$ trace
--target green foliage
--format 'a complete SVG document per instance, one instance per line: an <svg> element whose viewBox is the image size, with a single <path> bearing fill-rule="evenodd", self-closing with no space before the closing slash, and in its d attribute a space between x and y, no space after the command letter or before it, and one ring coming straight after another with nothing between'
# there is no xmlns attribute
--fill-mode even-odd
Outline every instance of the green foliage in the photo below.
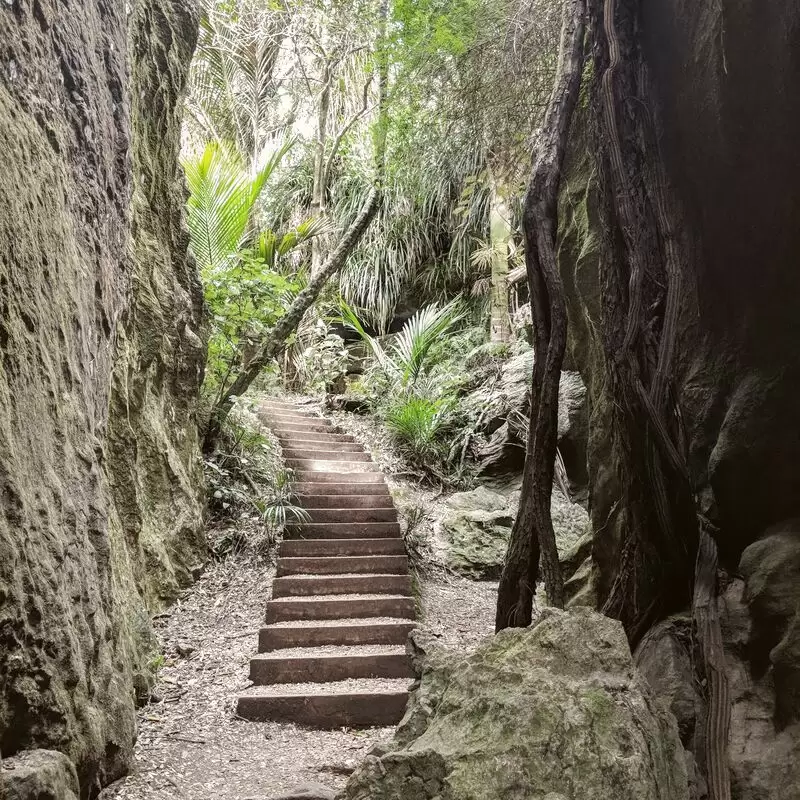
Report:
<svg viewBox="0 0 800 800"><path fill-rule="evenodd" d="M412 395L402 396L388 405L385 412L385 421L387 426L395 435L398 441L410 448L415 453L424 456L434 451L446 424L447 401L443 400L435 401L427 398Z"/></svg>
<svg viewBox="0 0 800 800"><path fill-rule="evenodd" d="M155 675L162 669L166 662L164 654L156 650L151 656L147 664L149 670Z"/></svg>
<svg viewBox="0 0 800 800"><path fill-rule="evenodd" d="M254 166L274 136L285 130L288 120L287 112L280 113L279 81L275 80L275 71L291 18L288 5L280 0L201 0L204 7L185 105L190 146L201 148L210 141L229 141L249 167Z"/></svg>
<svg viewBox="0 0 800 800"><path fill-rule="evenodd" d="M342 299L341 308L343 322L357 332L370 348L377 362L390 380L398 385L401 390L414 386L423 374L427 363L427 357L431 350L465 315L457 298L444 306L433 304L416 312L395 338L389 350L385 350L378 339L369 335L364 328L357 314Z"/></svg>
<svg viewBox="0 0 800 800"><path fill-rule="evenodd" d="M415 384L422 374L426 363L426 359L434 345L443 340L446 335L464 316L458 298L443 306L434 304L420 310L404 325L393 345L393 362L400 371L402 385Z"/></svg>
<svg viewBox="0 0 800 800"><path fill-rule="evenodd" d="M293 521L308 519L306 512L295 504L293 494L293 478L291 472L284 467L277 442L269 431L261 426L256 416L240 403L227 418L215 452L204 461L209 509L212 519L212 531L216 532L211 545L216 556L221 557L240 551L248 546L259 552L266 553L285 526ZM231 527L225 527L228 522L236 523Z"/></svg>
<svg viewBox="0 0 800 800"><path fill-rule="evenodd" d="M298 333L298 343L301 348L299 354L293 359L299 383L310 393L324 392L342 383L348 367L349 355L342 338L336 334L329 332L328 327L323 319L318 319L309 334Z"/></svg>
<svg viewBox="0 0 800 800"><path fill-rule="evenodd" d="M211 327L204 393L207 398L219 397L252 355L304 285L302 263L292 259L305 243L329 230L329 222L318 219L307 220L286 231L258 230L255 223L259 201L267 184L291 146L289 142L277 149L251 177L239 155L229 147L213 142L206 146L201 156L183 161L191 196L187 202L191 249L199 264L204 284L206 303L211 313Z"/></svg>
<svg viewBox="0 0 800 800"><path fill-rule="evenodd" d="M206 394L211 395L221 392L278 320L283 315L302 284L300 276L287 276L272 270L257 249L240 253L238 258L230 261L226 267L216 270L207 277L205 283L205 299L211 314L212 329L210 337L205 386Z"/></svg>
<svg viewBox="0 0 800 800"><path fill-rule="evenodd" d="M225 267L236 256L246 240L248 228L255 205L265 185L292 144L285 144L274 152L252 176L234 150L217 142L210 142L198 158L184 160L183 165L190 192L187 208L192 251L203 274Z"/></svg>
<svg viewBox="0 0 800 800"><path fill-rule="evenodd" d="M360 388L370 400L376 415L384 421L395 442L411 462L449 484L459 480L460 466L457 431L461 428L459 421L458 394L463 378L462 370L452 369L452 351L454 342L457 350L463 349L462 339L472 340L476 334L474 329L468 333L454 333L455 328L464 318L462 303L457 299L443 306L434 304L418 311L393 338L387 347L366 332L357 314L342 300L341 307L343 321L360 335L370 349L374 365L366 370Z"/></svg>

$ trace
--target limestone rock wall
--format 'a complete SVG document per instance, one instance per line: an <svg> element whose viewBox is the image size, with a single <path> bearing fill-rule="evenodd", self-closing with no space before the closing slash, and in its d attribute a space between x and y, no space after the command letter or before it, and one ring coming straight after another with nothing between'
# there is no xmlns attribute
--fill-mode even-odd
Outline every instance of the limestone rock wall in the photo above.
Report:
<svg viewBox="0 0 800 800"><path fill-rule="evenodd" d="M790 796L798 784L791 765L800 755L798 675L800 671L796 609L796 554L800 548L796 519L800 516L800 428L796 412L800 386L800 328L798 321L800 230L800 93L800 7L790 0L762 4L754 0L649 0L641 5L643 17L642 47L652 79L670 185L685 216L690 249L674 375L685 426L692 476L703 513L715 525L722 566L739 593L733 604L728 590L721 607L726 621L742 618L734 634L727 630L725 645L733 682L734 711L731 758L736 800ZM600 323L598 272L599 192L584 112L573 138L566 186L561 199L562 220L561 263L570 314L570 351L588 387L590 411L588 462L595 580L601 604L620 565L619 533L625 522L606 377L596 331ZM658 627L645 640L655 678L685 645L682 628L671 623L669 636ZM695 691L677 667L662 691L686 712ZM683 721L689 730L704 715L702 693ZM683 744L698 751L688 732ZM704 797L701 782L695 796Z"/></svg>
<svg viewBox="0 0 800 800"><path fill-rule="evenodd" d="M350 779L339 800L396 800L403 797L425 800L583 800L608 797L630 800L688 800L687 776L675 719L658 703L636 673L621 624L585 608L566 613L548 608L535 625L527 629L508 629L487 640L465 658L436 649L428 653L405 716L388 751L367 757Z"/></svg>
<svg viewBox="0 0 800 800"><path fill-rule="evenodd" d="M4 756L35 748L62 751L76 767L83 796L124 772L133 747L135 690L144 691L152 645L148 613L161 599L170 597L202 560L199 456L192 421L203 349L198 333L202 303L181 223L182 192L177 180L178 115L176 110L197 31L188 0L11 0L0 5L0 279L0 750Z"/></svg>

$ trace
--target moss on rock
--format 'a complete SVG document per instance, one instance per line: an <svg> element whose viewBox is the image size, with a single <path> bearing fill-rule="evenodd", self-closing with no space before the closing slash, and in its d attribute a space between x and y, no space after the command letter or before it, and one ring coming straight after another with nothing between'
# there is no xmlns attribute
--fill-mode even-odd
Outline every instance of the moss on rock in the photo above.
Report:
<svg viewBox="0 0 800 800"><path fill-rule="evenodd" d="M438 654L428 664L398 732L395 748L382 757L369 757L354 774L341 797L347 800L497 800L541 800L553 793L571 800L612 796L621 800L687 800L689 787L675 718L654 701L635 673L622 625L585 608L570 613L548 610L534 628L503 631L465 658Z"/></svg>
<svg viewBox="0 0 800 800"><path fill-rule="evenodd" d="M44 780L56 760L74 765L85 797L126 771L134 750L136 693L147 692L147 656L153 646L148 612L186 583L203 558L200 470L193 415L203 358L200 293L182 225L183 196L177 162L180 134L179 104L196 34L196 12L190 0L136 0L128 5L90 0L41 0L14 4L0 12L0 39L6 71L0 86L0 146L7 159L0 180L0 675L0 748L5 756L37 748L62 752L62 757L26 761Z"/></svg>

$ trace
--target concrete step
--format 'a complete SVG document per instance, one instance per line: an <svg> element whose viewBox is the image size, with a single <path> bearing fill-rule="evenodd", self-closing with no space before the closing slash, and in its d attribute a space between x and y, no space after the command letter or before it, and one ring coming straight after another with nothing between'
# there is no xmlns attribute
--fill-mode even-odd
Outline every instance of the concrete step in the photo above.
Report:
<svg viewBox="0 0 800 800"><path fill-rule="evenodd" d="M335 439L333 434L319 434L320 439L313 439L290 437L278 437L284 449L310 449L312 450L317 448L337 452L364 452L364 447L359 442L339 440Z"/></svg>
<svg viewBox="0 0 800 800"><path fill-rule="evenodd" d="M324 523L329 522L333 523L386 522L394 522L398 520L397 513L394 507L374 508L312 508L303 502L303 507L308 515L309 523Z"/></svg>
<svg viewBox="0 0 800 800"><path fill-rule="evenodd" d="M328 495L341 495L352 496L377 495L386 496L390 495L388 487L382 479L378 482L338 482L326 481L320 482L312 481L297 481L294 486L296 495L300 497ZM342 476L338 475L340 481Z"/></svg>
<svg viewBox="0 0 800 800"><path fill-rule="evenodd" d="M288 627L263 627L259 633L259 652L268 652L285 648L316 647L339 645L404 645L410 632L416 625L412 622L399 621L394 623L327 625Z"/></svg>
<svg viewBox="0 0 800 800"><path fill-rule="evenodd" d="M402 719L408 699L408 693L406 688L385 689L383 680L371 690L369 681L365 680L363 690L352 688L353 682L346 682L346 690L339 689L336 684L326 684L331 689L326 693L323 686L311 693L291 693L286 685L280 685L279 694L264 687L256 687L237 699L237 715L242 718L257 721L289 722L321 729L333 729L348 727L394 726Z"/></svg>
<svg viewBox="0 0 800 800"><path fill-rule="evenodd" d="M273 397L265 397L260 404L260 410L269 410L270 408L274 408L278 410L284 409L293 410L311 410L305 406L307 405Z"/></svg>
<svg viewBox="0 0 800 800"><path fill-rule="evenodd" d="M304 507L311 509L346 509L393 508L393 502L387 491L387 494L374 494L370 495L358 494L310 494L298 495L300 501Z"/></svg>
<svg viewBox="0 0 800 800"><path fill-rule="evenodd" d="M396 652L387 654L349 655L330 655L290 657L282 656L279 651L275 653L255 656L250 662L250 680L257 685L284 683L323 683L362 678L411 678L412 674L408 657L402 648Z"/></svg>
<svg viewBox="0 0 800 800"><path fill-rule="evenodd" d="M299 442L342 443L357 443L352 435L336 433L334 428L330 431L320 432L289 431L279 432L276 431L276 435L280 440L288 442L293 441Z"/></svg>
<svg viewBox="0 0 800 800"><path fill-rule="evenodd" d="M406 555L369 555L363 556L281 557L278 562L276 578L294 575L376 574L385 575L404 575L408 573L408 561Z"/></svg>
<svg viewBox="0 0 800 800"><path fill-rule="evenodd" d="M341 469L335 468L328 471L311 471L303 472L297 480L298 493L305 484L315 484L315 493L318 493L318 485L322 483L331 483L343 485L350 485L351 489L348 493L354 493L352 484L376 484L386 488L385 480L382 473L366 472L350 472L344 473ZM374 490L366 490L359 486L358 492Z"/></svg>
<svg viewBox="0 0 800 800"><path fill-rule="evenodd" d="M354 538L358 539L371 538L395 538L401 535L399 523L395 522L323 523L309 522L290 526L287 530L287 539L341 539Z"/></svg>
<svg viewBox="0 0 800 800"><path fill-rule="evenodd" d="M340 481L346 472L348 479L350 474L368 473L372 472L379 473L380 469L377 464L367 461L332 460L327 458L312 458L308 457L300 458L286 457L286 465L299 472L305 478L313 474L315 481L317 473L329 473L334 474L338 473Z"/></svg>
<svg viewBox="0 0 800 800"><path fill-rule="evenodd" d="M306 422L288 422L273 420L269 420L269 427L275 431L276 435L296 433L305 435L311 433L333 434L337 432L330 422L326 420L314 420L310 419Z"/></svg>
<svg viewBox="0 0 800 800"><path fill-rule="evenodd" d="M310 448L304 449L293 446L283 446L283 452L285 459L298 460L337 462L371 462L371 455L365 452L349 451L344 451L340 449L330 449Z"/></svg>
<svg viewBox="0 0 800 800"><path fill-rule="evenodd" d="M309 539L285 540L280 544L279 558L343 557L352 556L404 556L406 552L403 538L394 538L362 539Z"/></svg>
<svg viewBox="0 0 800 800"><path fill-rule="evenodd" d="M411 580L409 575L391 574L338 575L295 575L276 578L272 586L272 597L276 599L291 597L306 597L330 595L385 594L407 596L411 596Z"/></svg>
<svg viewBox="0 0 800 800"><path fill-rule="evenodd" d="M282 421L287 419L316 420L325 419L311 410L304 410L284 408L267 408L261 407L260 412L261 418L269 422L278 421Z"/></svg>
<svg viewBox="0 0 800 800"><path fill-rule="evenodd" d="M316 599L312 598L271 600L267 602L266 619L267 624L284 621L340 619L379 617L389 617L413 620L416 613L413 598L405 596L392 596L370 597L360 598L332 598Z"/></svg>

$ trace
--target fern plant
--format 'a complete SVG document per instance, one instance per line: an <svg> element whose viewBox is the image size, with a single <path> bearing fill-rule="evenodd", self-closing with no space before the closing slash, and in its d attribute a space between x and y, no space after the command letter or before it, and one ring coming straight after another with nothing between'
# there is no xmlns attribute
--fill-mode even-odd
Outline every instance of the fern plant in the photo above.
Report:
<svg viewBox="0 0 800 800"><path fill-rule="evenodd" d="M417 311L405 324L388 350L384 349L377 338L369 335L364 328L357 314L342 300L340 301L343 324L356 331L369 347L377 362L390 378L398 384L400 389L405 390L414 386L422 375L427 365L426 360L432 349L464 316L461 306L460 297L442 306L435 303Z"/></svg>

